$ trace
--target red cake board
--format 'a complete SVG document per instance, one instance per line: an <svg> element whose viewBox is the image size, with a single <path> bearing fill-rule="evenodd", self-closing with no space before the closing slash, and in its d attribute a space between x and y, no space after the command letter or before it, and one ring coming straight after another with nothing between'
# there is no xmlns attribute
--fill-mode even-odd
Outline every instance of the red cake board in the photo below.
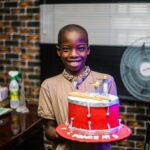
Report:
<svg viewBox="0 0 150 150"><path fill-rule="evenodd" d="M93 136L83 134L79 134L72 132L71 132L67 129L66 124L61 124L63 125L59 125L56 129L56 132L62 137L69 140L74 141L89 143L103 143L114 142L122 140L128 138L132 133L131 129L125 125L122 124L120 130L117 132L109 134L105 134L91 135Z"/></svg>

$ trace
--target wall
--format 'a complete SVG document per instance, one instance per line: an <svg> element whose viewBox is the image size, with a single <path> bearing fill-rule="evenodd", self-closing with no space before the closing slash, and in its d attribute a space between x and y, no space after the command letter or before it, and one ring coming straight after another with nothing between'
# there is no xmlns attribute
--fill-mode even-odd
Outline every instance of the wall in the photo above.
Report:
<svg viewBox="0 0 150 150"><path fill-rule="evenodd" d="M4 85L8 85L9 80L8 75L8 71L13 69L17 69L21 70L25 84L26 94L26 98L29 102L36 103L38 102L38 96L40 84L40 74L39 43L39 32L40 28L39 9L39 5L38 0L1 0L0 3L0 63L0 84ZM150 119L150 104L145 102L137 102L129 100L122 100L121 98L120 103L121 117L124 123L130 126L133 130L133 135L129 139L114 143L113 146L113 150L142 150L144 146L145 135L146 129L146 121ZM49 143L45 144L51 149L50 148Z"/></svg>
<svg viewBox="0 0 150 150"><path fill-rule="evenodd" d="M39 4L38 0L10 0L12 1L6 0L1 0L0 3L0 73L0 82L1 84L5 84L7 85L9 81L8 72L10 70L20 70L22 74L25 84L26 95L26 99L30 102L37 102L38 95L40 83L39 79L40 77L40 69L39 64L40 66L39 53Z"/></svg>

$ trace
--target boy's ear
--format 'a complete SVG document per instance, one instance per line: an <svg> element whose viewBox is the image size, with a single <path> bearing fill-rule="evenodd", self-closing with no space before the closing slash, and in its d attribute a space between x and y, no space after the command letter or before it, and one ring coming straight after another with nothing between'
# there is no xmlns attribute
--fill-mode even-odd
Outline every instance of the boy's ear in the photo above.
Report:
<svg viewBox="0 0 150 150"><path fill-rule="evenodd" d="M56 45L56 48L58 56L60 56L60 49L58 45Z"/></svg>

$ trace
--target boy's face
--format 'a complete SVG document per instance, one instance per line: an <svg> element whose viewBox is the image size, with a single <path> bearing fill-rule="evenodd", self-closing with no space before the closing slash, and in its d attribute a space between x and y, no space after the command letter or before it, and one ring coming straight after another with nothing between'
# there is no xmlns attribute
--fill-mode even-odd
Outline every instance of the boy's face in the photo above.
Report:
<svg viewBox="0 0 150 150"><path fill-rule="evenodd" d="M61 39L61 43L59 43L59 49L58 47L57 52L64 64L66 69L70 71L73 74L77 75L83 71L86 61L88 54L89 56L90 50L87 41L83 33L75 31L69 32L70 31L66 32L65 33Z"/></svg>

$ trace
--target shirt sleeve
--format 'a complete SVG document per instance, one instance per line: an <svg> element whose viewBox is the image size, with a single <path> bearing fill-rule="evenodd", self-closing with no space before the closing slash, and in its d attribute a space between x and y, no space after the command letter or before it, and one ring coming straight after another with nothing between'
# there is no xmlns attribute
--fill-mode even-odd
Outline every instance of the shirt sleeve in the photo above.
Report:
<svg viewBox="0 0 150 150"><path fill-rule="evenodd" d="M109 93L113 95L116 95L117 97L117 89L115 81L113 77L111 76L109 76Z"/></svg>
<svg viewBox="0 0 150 150"><path fill-rule="evenodd" d="M44 118L46 119L50 119L54 120L54 113L51 100L50 91L49 92L48 87L45 86L47 85L42 84L40 89L39 98L38 110L38 114L39 116Z"/></svg>

